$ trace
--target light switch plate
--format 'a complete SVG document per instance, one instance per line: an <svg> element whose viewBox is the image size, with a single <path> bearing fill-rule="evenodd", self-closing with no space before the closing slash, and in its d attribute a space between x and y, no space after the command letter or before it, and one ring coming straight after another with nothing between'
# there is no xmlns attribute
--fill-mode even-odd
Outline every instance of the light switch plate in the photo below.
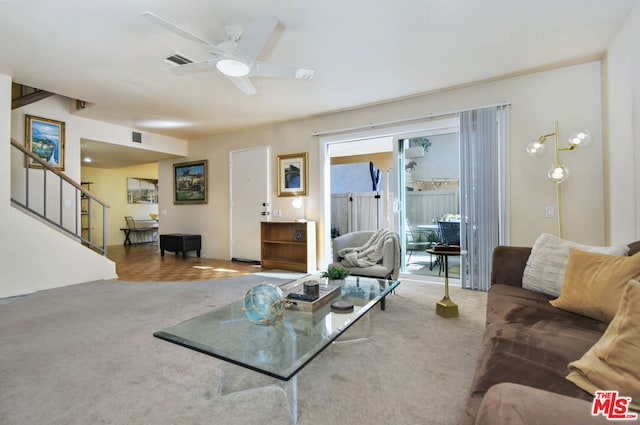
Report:
<svg viewBox="0 0 640 425"><path fill-rule="evenodd" d="M553 218L555 215L555 210L554 206L546 206L545 209L545 217L548 218Z"/></svg>

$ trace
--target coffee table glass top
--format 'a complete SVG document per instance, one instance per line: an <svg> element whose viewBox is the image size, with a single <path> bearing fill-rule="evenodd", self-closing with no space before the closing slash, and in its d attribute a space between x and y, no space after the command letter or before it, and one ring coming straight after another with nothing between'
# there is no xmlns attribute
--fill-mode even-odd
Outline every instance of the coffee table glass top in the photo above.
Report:
<svg viewBox="0 0 640 425"><path fill-rule="evenodd" d="M335 313L331 311L331 301L312 313L287 308L282 322L272 326L259 325L251 323L244 312L242 299L227 305L216 308L208 312L173 326L154 333L156 337L230 362L281 380L289 380L310 361L397 286L400 282L361 277L347 277L339 294L332 301L342 299L350 301L355 306L352 313ZM291 292L301 293L303 282L310 279L317 279L321 281L321 291L327 291L332 288L317 275L309 275L280 286L285 295Z"/></svg>

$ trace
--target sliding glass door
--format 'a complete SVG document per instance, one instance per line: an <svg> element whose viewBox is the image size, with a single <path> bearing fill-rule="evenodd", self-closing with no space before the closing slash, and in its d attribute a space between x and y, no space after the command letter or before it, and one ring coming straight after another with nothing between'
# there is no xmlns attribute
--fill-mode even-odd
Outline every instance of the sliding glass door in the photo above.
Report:
<svg viewBox="0 0 640 425"><path fill-rule="evenodd" d="M437 243L459 244L459 238L444 240L439 223L452 223L451 226L459 226L460 218L460 199L459 136L457 130L457 120L446 120L447 125L442 125L432 130L396 137L396 149L398 169L398 220L403 247L403 272L416 278L437 279L444 277L443 265L440 259L426 251ZM451 260L449 276L454 279L460 277L460 262L457 258ZM459 231L454 230L454 235L459 235Z"/></svg>
<svg viewBox="0 0 640 425"><path fill-rule="evenodd" d="M460 245L465 254L459 257L451 257L449 265L449 277L460 280L461 287L486 291L490 285L491 256L496 245L508 243L509 204L508 199L508 131L509 111L508 104L456 113L455 125L442 129L396 136L396 159L398 166L397 220L403 240L403 272L413 277L422 276L431 279L444 276L443 265L438 257L427 253L428 249L435 243Z"/></svg>
<svg viewBox="0 0 640 425"><path fill-rule="evenodd" d="M455 260L451 259L449 273L450 277L460 279L461 287L484 290L489 288L490 260L494 246L509 243L508 160L508 105L502 105L426 118L417 123L381 129L373 129L347 135L341 134L321 137L321 172L326 243L322 246L323 258L320 264L329 264L332 257L330 239L332 226L331 193L331 166L333 150L346 142L360 154L372 154L389 151L385 148L377 147L373 141L392 137L391 148L394 157L389 165L377 166L383 172L381 181L384 188L379 195L383 201L382 220L378 225L398 232L402 245L402 273L415 279L436 280L443 278L444 270L436 257L426 251L434 243L459 244L466 254ZM459 239L450 239L441 228L443 222L453 232ZM372 167L364 180L372 177Z"/></svg>

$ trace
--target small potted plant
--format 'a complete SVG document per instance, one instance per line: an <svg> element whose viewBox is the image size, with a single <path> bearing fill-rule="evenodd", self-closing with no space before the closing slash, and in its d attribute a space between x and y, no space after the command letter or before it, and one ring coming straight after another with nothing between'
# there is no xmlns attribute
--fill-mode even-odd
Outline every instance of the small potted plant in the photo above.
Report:
<svg viewBox="0 0 640 425"><path fill-rule="evenodd" d="M349 270L341 266L329 266L327 270L323 272L322 277L327 278L329 282L333 282L335 284L343 284L346 277L351 274Z"/></svg>

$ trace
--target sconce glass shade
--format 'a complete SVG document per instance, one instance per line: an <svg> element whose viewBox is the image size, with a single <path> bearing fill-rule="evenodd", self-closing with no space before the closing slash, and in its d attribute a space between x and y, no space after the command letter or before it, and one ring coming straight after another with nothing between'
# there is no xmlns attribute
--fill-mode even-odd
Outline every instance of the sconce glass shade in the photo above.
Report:
<svg viewBox="0 0 640 425"><path fill-rule="evenodd" d="M569 139L569 144L576 147L579 145L581 146L589 144L591 140L591 135L589 131L585 129L581 129L573 133Z"/></svg>
<svg viewBox="0 0 640 425"><path fill-rule="evenodd" d="M548 178L555 183L562 183L568 178L569 174L569 169L564 166L565 165L558 163L560 164L555 164L551 166L548 172Z"/></svg>
<svg viewBox="0 0 640 425"><path fill-rule="evenodd" d="M541 156L544 151L544 144L539 142L538 140L533 140L528 144L526 148L526 152L531 156Z"/></svg>
<svg viewBox="0 0 640 425"><path fill-rule="evenodd" d="M302 208L303 204L303 199L300 197L294 197L296 198L292 199L291 204L293 207L297 209Z"/></svg>
<svg viewBox="0 0 640 425"><path fill-rule="evenodd" d="M296 197L291 200L291 204L293 208L299 210L298 214L300 214L302 218L298 218L294 220L297 222L306 222L305 216L305 212L304 207L305 207L304 202L305 201L303 197Z"/></svg>

